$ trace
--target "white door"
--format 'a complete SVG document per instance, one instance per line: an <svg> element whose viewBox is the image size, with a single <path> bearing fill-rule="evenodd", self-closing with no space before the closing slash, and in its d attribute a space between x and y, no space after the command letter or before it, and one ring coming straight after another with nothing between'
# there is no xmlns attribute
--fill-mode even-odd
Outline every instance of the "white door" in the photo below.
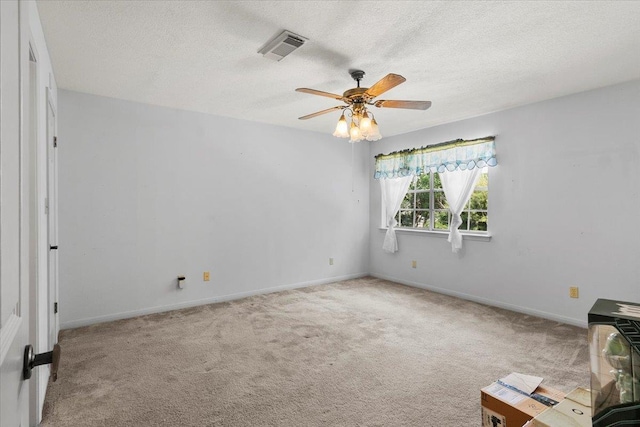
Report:
<svg viewBox="0 0 640 427"><path fill-rule="evenodd" d="M25 167L22 156L20 127L21 123L20 86L19 5L17 0L1 0L0 5L0 423L1 427L28 426L28 399L29 395L28 382L23 380L22 373L24 348L28 343L28 297L28 245L22 244L29 231L28 222L23 220L28 200L22 187Z"/></svg>
<svg viewBox="0 0 640 427"><path fill-rule="evenodd" d="M52 348L57 342L57 333L58 327L57 320L57 314L58 266L58 233L57 210L57 143L55 133L55 113L50 92L47 92L47 201L48 227L48 245L49 250L48 263L48 302L49 348Z"/></svg>

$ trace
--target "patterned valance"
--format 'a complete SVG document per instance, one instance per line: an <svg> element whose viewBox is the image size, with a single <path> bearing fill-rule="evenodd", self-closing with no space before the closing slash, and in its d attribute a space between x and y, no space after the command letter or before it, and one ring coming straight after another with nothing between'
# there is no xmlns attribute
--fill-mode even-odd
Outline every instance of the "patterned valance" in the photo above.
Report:
<svg viewBox="0 0 640 427"><path fill-rule="evenodd" d="M394 178L411 175L419 175L424 173L435 172L453 171L458 169L463 170L497 165L494 136L471 140L455 140L415 149L411 149L385 154L380 154L375 157L375 179L386 178Z"/></svg>

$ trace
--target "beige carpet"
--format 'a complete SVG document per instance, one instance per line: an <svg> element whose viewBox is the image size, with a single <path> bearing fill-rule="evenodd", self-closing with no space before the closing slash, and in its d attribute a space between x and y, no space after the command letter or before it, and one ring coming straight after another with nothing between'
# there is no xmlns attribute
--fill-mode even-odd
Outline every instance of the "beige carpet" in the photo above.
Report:
<svg viewBox="0 0 640 427"><path fill-rule="evenodd" d="M252 297L245 299L63 331L60 340L63 354L57 383L49 383L43 426L446 426L456 427L480 425L480 388L513 371L543 376L546 384L568 392L576 386L589 386L587 330L371 278L365 278Z"/></svg>

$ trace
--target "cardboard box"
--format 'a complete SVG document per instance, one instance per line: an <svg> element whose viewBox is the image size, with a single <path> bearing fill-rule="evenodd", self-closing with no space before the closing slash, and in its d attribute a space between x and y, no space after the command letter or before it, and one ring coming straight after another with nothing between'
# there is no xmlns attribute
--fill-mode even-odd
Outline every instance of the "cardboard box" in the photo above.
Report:
<svg viewBox="0 0 640 427"><path fill-rule="evenodd" d="M591 412L591 399L590 390L582 388L577 388L569 393L564 400L554 407L549 408L539 415L534 418L530 423L531 427L592 427Z"/></svg>
<svg viewBox="0 0 640 427"><path fill-rule="evenodd" d="M532 398L504 386L496 382L486 387L481 390L482 422L482 427L521 427L536 416L545 411L549 407ZM559 402L564 399L565 394L560 391L541 385L534 392Z"/></svg>

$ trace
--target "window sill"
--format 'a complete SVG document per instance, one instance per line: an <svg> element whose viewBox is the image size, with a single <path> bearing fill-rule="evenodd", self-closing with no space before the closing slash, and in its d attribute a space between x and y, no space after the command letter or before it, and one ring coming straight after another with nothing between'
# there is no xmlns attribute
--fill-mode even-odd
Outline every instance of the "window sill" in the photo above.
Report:
<svg viewBox="0 0 640 427"><path fill-rule="evenodd" d="M405 228L395 228L395 231L400 233L419 234L427 235L431 237L446 238L448 237L449 233L448 231L439 231L425 230ZM491 241L491 235L487 234L478 234L461 232L464 240L479 241L487 242ZM387 231L387 227L379 227L379 230L385 232Z"/></svg>

